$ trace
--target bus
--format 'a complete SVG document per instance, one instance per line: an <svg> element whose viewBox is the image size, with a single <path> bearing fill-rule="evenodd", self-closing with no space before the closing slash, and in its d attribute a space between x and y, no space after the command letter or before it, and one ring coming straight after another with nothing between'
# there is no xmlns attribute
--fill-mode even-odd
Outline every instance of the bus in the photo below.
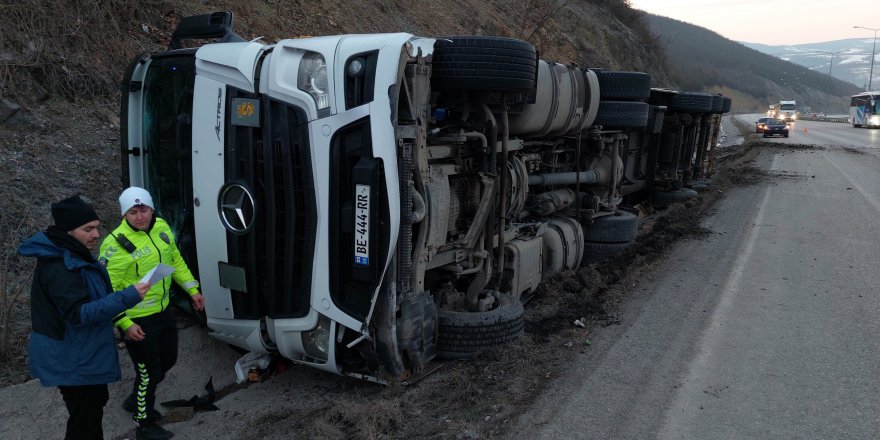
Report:
<svg viewBox="0 0 880 440"><path fill-rule="evenodd" d="M854 128L864 126L869 128L874 127L880 127L880 98L880 91L871 91L858 94L851 97L850 112L850 120Z"/></svg>

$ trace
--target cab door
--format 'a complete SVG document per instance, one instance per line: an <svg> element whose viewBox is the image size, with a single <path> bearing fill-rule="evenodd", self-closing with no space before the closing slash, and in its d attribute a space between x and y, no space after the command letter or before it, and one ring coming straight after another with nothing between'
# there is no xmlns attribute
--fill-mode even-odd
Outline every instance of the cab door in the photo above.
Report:
<svg viewBox="0 0 880 440"><path fill-rule="evenodd" d="M191 116L193 91L195 76L195 49L183 49L157 53L145 53L134 59L127 70L123 91L120 117L121 129L121 180L124 187L139 186L148 190L153 198L156 214L168 222L175 234L181 254L194 275L198 277L193 216Z"/></svg>

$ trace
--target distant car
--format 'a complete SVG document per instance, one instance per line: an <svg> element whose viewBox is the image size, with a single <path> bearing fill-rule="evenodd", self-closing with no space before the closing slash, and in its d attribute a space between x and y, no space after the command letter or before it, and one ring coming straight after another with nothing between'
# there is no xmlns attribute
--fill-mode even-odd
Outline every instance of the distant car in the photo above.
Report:
<svg viewBox="0 0 880 440"><path fill-rule="evenodd" d="M789 126L787 122L783 120L779 119L771 119L764 124L763 131L763 137L765 138L776 135L781 135L786 138L789 137Z"/></svg>
<svg viewBox="0 0 880 440"><path fill-rule="evenodd" d="M763 117L765 118L760 118L755 122L756 126L756 133L762 133L767 122L774 120L774 118L770 117Z"/></svg>

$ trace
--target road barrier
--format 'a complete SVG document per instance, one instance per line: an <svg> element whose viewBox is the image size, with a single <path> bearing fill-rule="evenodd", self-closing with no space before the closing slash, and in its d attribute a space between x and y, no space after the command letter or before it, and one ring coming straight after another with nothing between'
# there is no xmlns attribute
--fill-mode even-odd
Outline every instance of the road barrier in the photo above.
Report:
<svg viewBox="0 0 880 440"><path fill-rule="evenodd" d="M828 122L845 123L849 123L849 117L820 117L804 116L800 116L798 120L811 121Z"/></svg>

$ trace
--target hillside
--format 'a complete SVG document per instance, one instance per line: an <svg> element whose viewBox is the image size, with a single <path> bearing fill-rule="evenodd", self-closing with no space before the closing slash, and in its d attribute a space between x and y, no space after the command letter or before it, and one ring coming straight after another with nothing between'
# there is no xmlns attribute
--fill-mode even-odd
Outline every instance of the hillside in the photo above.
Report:
<svg viewBox="0 0 880 440"><path fill-rule="evenodd" d="M248 39L260 37L267 43L294 36L399 31L432 36L471 34L510 36L528 40L538 48L542 58L616 70L651 72L655 85L674 87L664 68L662 53L638 12L629 8L626 0L531 1L526 3L509 0L452 0L442 3L424 0L401 2L388 0L355 3L336 0L281 2L274 0L218 0L209 2L190 0L116 0L101 2L82 0L23 0L5 6L0 17L0 174L0 194L5 206L0 212L0 237L3 243L0 263L9 259L8 272L0 265L0 275L9 274L7 285L0 276L0 368L0 385L26 380L24 371L26 338L30 327L26 292L33 263L16 258L15 248L22 239L49 224L49 203L79 192L93 201L104 224L112 227L118 220L117 197L122 188L119 179L119 104L118 87L124 67L140 52L164 49L177 22L184 16L222 10L234 12L236 32ZM1 342L5 331L9 342Z"/></svg>
<svg viewBox="0 0 880 440"><path fill-rule="evenodd" d="M703 90L722 93L733 98L733 112L766 112L767 105L782 100L796 100L800 106L809 106L815 111L823 111L827 113L846 113L850 96L859 92L859 88L852 84L760 52L725 38L706 29L666 17L647 15L651 29L665 48L670 76L683 89Z"/></svg>
<svg viewBox="0 0 880 440"><path fill-rule="evenodd" d="M808 68L821 73L827 73L836 78L852 83L861 88L866 88L871 68L870 58L873 48L873 39L847 39L796 45L780 45L776 46L745 42L741 42L741 44L767 54Z"/></svg>

